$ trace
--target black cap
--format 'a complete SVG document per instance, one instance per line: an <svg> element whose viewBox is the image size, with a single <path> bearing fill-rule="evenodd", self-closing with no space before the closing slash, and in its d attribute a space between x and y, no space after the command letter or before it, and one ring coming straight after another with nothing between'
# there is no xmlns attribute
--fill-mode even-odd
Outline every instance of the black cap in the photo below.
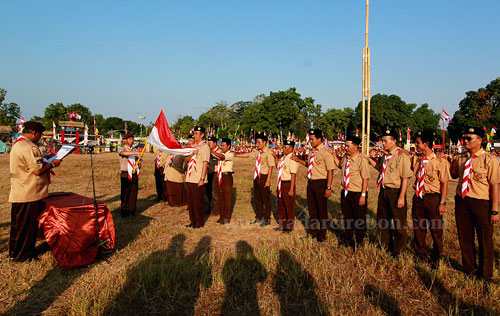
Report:
<svg viewBox="0 0 500 316"><path fill-rule="evenodd" d="M189 134L188 139L193 139L193 137L194 139L193 134Z"/></svg>
<svg viewBox="0 0 500 316"><path fill-rule="evenodd" d="M261 139L266 142L268 141L268 137L265 134L261 133L257 133L255 137L257 139Z"/></svg>
<svg viewBox="0 0 500 316"><path fill-rule="evenodd" d="M24 123L24 130L25 132L32 131L43 133L44 130L45 132L45 127L41 123L34 121L28 121Z"/></svg>
<svg viewBox="0 0 500 316"><path fill-rule="evenodd" d="M416 137L419 138L421 138L422 142L427 142L432 146L433 143L436 135L435 136L435 132L432 130L426 129L418 132Z"/></svg>
<svg viewBox="0 0 500 316"><path fill-rule="evenodd" d="M358 137L353 135L349 135L346 137L346 141L350 141L358 146L360 145L362 141L361 138Z"/></svg>
<svg viewBox="0 0 500 316"><path fill-rule="evenodd" d="M395 139L398 139L399 137L399 133L396 129L390 128L388 127L387 129L383 131L382 137L385 136L391 136Z"/></svg>
<svg viewBox="0 0 500 316"><path fill-rule="evenodd" d="M226 143L227 145L231 145L231 139L227 138L222 138L221 141L222 142Z"/></svg>
<svg viewBox="0 0 500 316"><path fill-rule="evenodd" d="M124 135L123 139L127 139L135 136L132 134L134 133L128 132Z"/></svg>
<svg viewBox="0 0 500 316"><path fill-rule="evenodd" d="M283 145L289 145L293 147L295 146L295 141L291 140L285 140L283 143Z"/></svg>
<svg viewBox="0 0 500 316"><path fill-rule="evenodd" d="M211 141L217 143L217 137L212 136L208 138L208 141Z"/></svg>
<svg viewBox="0 0 500 316"><path fill-rule="evenodd" d="M195 126L193 129L193 131L200 131L202 133L206 132L204 131L206 130L202 127L198 125L199 126Z"/></svg>
<svg viewBox="0 0 500 316"><path fill-rule="evenodd" d="M468 126L463 133L464 135L467 134L474 134L480 136L481 138L485 138L485 131L480 127Z"/></svg>
<svg viewBox="0 0 500 316"><path fill-rule="evenodd" d="M309 131L309 135L313 135L317 137L321 137L321 138L323 137L323 133L322 130L318 129L310 129Z"/></svg>

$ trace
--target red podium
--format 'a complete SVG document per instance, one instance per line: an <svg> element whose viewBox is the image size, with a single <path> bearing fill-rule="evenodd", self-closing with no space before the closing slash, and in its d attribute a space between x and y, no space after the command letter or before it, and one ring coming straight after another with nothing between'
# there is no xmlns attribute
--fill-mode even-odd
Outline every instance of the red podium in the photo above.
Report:
<svg viewBox="0 0 500 316"><path fill-rule="evenodd" d="M105 203L98 202L98 232L100 241L96 241L96 233L95 213L93 199L73 193L57 193L51 195L44 200L46 207L45 211L38 217L39 225L39 234L43 232L45 239L49 245L53 255L61 266L73 267L91 264L96 259L100 245L106 249L114 249L115 243L115 231L111 213Z"/></svg>

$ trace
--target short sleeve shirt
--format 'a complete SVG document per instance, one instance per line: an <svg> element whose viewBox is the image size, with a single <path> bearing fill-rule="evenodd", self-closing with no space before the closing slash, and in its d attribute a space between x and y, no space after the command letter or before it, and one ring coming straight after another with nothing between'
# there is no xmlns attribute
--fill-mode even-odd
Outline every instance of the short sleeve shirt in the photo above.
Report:
<svg viewBox="0 0 500 316"><path fill-rule="evenodd" d="M311 151L309 155L309 162L313 152L315 152L315 155L312 170L311 180L327 179L328 171L334 169L335 165L334 160L332 155L326 148L322 143L317 149L317 151Z"/></svg>
<svg viewBox="0 0 500 316"><path fill-rule="evenodd" d="M269 173L269 168L274 166L274 161L275 163L274 157L268 147L267 147L262 151L261 156L261 174L265 175ZM258 149L257 151L253 151L250 155L251 158L256 159L259 153Z"/></svg>
<svg viewBox="0 0 500 316"><path fill-rule="evenodd" d="M120 161L120 171L128 171L128 160L129 156L125 156L119 155ZM119 153L120 153L124 151L130 151L137 152L139 151L135 148L132 148L126 145L122 147L120 147Z"/></svg>
<svg viewBox="0 0 500 316"><path fill-rule="evenodd" d="M196 155L196 168L191 170L191 175L188 174L186 177L186 182L191 183L197 183L200 181L204 162L209 162L210 156L210 148L207 143L203 142L202 142L195 147L198 149L198 153ZM205 183L208 183L207 178L209 177L205 176Z"/></svg>
<svg viewBox="0 0 500 316"><path fill-rule="evenodd" d="M14 203L21 203L37 201L47 197L48 196L49 174L45 173L38 176L34 175L33 172L43 167L43 157L39 147L30 140L23 137L22 139L14 144L10 153L10 167L11 187L9 197L9 202Z"/></svg>
<svg viewBox="0 0 500 316"><path fill-rule="evenodd" d="M387 166L384 178L384 186L391 188L401 188L401 178L412 178L413 174L411 170L411 166L410 157L405 154L401 154L397 153L395 148L391 153L393 157L387 162ZM383 163L385 155L381 160L382 164Z"/></svg>
<svg viewBox="0 0 500 316"><path fill-rule="evenodd" d="M285 156L284 163L282 170L282 181L290 181L291 179L291 175L293 174L297 174L299 164L295 161L291 159L293 153L288 154L290 155Z"/></svg>
<svg viewBox="0 0 500 316"><path fill-rule="evenodd" d="M179 167L181 167L182 168L184 157L180 156L177 156L173 158L173 162L171 166L170 163L170 159L171 155L166 155L167 157L168 163L166 163L165 168L165 180L171 182L178 183L182 183L184 182L183 173L182 173L178 171ZM176 169L176 164L180 165L179 166L178 165Z"/></svg>
<svg viewBox="0 0 500 316"><path fill-rule="evenodd" d="M349 186L348 191L355 192L362 192L362 184L363 180L370 178L369 165L368 160L364 158L358 153L350 158L349 171ZM344 177L346 165L348 160L348 156L345 156L340 162L340 166L339 166L342 170L341 183L341 187L344 188Z"/></svg>
<svg viewBox="0 0 500 316"><path fill-rule="evenodd" d="M221 168L221 172L225 173L226 172L233 172L233 167L234 153L230 151L223 153L225 158L222 161Z"/></svg>
<svg viewBox="0 0 500 316"><path fill-rule="evenodd" d="M424 193L440 193L441 189L440 187L441 183L448 182L451 178L449 170L449 162L445 159L438 159L434 153L433 153L425 158L429 160L424 167ZM422 159L419 158L416 163L415 168L415 175L417 178L420 167ZM415 185L417 182L415 180Z"/></svg>

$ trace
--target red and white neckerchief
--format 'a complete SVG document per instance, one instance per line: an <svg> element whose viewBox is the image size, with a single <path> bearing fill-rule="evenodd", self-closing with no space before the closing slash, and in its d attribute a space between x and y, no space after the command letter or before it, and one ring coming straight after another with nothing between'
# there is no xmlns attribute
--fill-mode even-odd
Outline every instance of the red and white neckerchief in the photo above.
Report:
<svg viewBox="0 0 500 316"><path fill-rule="evenodd" d="M283 156L280 161L279 165L278 166L278 194L280 198L281 196L281 185L283 169L285 161L286 156Z"/></svg>
<svg viewBox="0 0 500 316"><path fill-rule="evenodd" d="M262 153L259 149L258 157L257 155L256 161L254 173L254 179L256 179L258 177L260 181L261 173L261 155Z"/></svg>
<svg viewBox="0 0 500 316"><path fill-rule="evenodd" d="M21 141L26 140L23 136L21 136L13 143L15 144Z"/></svg>
<svg viewBox="0 0 500 316"><path fill-rule="evenodd" d="M133 174L133 169L135 164L136 158L136 156L129 156L127 160L128 160L128 176L129 180L132 180ZM140 171L140 169L138 165L137 164L136 171L137 177L139 177Z"/></svg>
<svg viewBox="0 0 500 316"><path fill-rule="evenodd" d="M384 161L381 174L380 175L377 184L377 188L382 184L383 189L385 187L384 184L385 174L388 162L393 156L393 154L386 154L384 157ZM400 150L400 148L397 148L395 152L396 155Z"/></svg>
<svg viewBox="0 0 500 316"><path fill-rule="evenodd" d="M424 158L421 160L419 170L417 176L417 183L415 193L418 197L423 198L424 186L425 166L428 162L435 158L434 154L430 159Z"/></svg>
<svg viewBox="0 0 500 316"><path fill-rule="evenodd" d="M196 155L192 155L194 156L189 160L188 165L188 176L191 176L192 171L194 170L196 173L197 169L197 166Z"/></svg>
<svg viewBox="0 0 500 316"><path fill-rule="evenodd" d="M478 156L474 154L470 156L466 162L464 167L464 171L462 181L462 185L461 190L462 194L462 198L465 198L470 188L471 182L472 163L472 159L478 157ZM480 155L484 153L484 151L483 151Z"/></svg>
<svg viewBox="0 0 500 316"><path fill-rule="evenodd" d="M312 152L309 162L307 175L308 179L311 179L313 166L314 165L315 153L319 150L317 149L313 149Z"/></svg>
<svg viewBox="0 0 500 316"><path fill-rule="evenodd" d="M348 192L349 185L350 179L350 161L352 160L346 157L347 160L344 172L344 196L346 196Z"/></svg>
<svg viewBox="0 0 500 316"><path fill-rule="evenodd" d="M157 157L157 168L160 168L161 159L162 153L160 150Z"/></svg>
<svg viewBox="0 0 500 316"><path fill-rule="evenodd" d="M217 170L217 175L219 187L221 186L222 182L222 173L223 159L221 159L218 161ZM218 151L218 148L217 149Z"/></svg>

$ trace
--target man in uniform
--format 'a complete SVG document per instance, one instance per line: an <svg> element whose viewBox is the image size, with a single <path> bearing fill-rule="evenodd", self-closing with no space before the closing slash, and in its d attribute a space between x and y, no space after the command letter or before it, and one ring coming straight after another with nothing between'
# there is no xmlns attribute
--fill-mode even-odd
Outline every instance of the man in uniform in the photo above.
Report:
<svg viewBox="0 0 500 316"><path fill-rule="evenodd" d="M230 151L231 147L231 139L227 138L222 138L221 143L221 152L212 152L212 155L218 159L216 171L216 184L213 185L218 189L219 198L218 200L220 217L216 222L222 224L230 223L232 208L231 210L232 202L233 176L232 177L233 171L232 167L233 165L234 153Z"/></svg>
<svg viewBox="0 0 500 316"><path fill-rule="evenodd" d="M332 154L327 149L323 144L323 132L319 129L311 129L309 132L311 145L313 148L310 153L308 163L295 156L291 158L303 165L308 167L307 175L308 179L307 190L307 201L309 212L310 221L309 226L309 234L319 242L324 242L326 239L326 234L328 223L327 201L331 196L332 190L331 186L333 178L333 170L335 166Z"/></svg>
<svg viewBox="0 0 500 316"><path fill-rule="evenodd" d="M162 153L159 149L155 159L155 168L154 172L155 180L157 195L157 200L167 202L167 196L165 176L165 166L167 162L168 156L166 153Z"/></svg>
<svg viewBox="0 0 500 316"><path fill-rule="evenodd" d="M254 158L256 161L254 171L254 180L253 184L254 194L254 200L256 207L256 215L255 220L250 224L255 224L260 223L260 227L264 227L270 224L271 207L270 194L270 181L272 176L272 172L274 164L274 158L271 152L267 146L268 139L267 136L261 133L257 133L255 137L256 141L257 150L250 153L236 154L235 157L249 158L247 157Z"/></svg>
<svg viewBox="0 0 500 316"><path fill-rule="evenodd" d="M455 215L463 264L468 274L482 277L487 281L491 281L493 274L494 247L493 242L493 224L499 223L500 217L498 213L499 199L500 168L498 162L482 148L484 132L480 127L470 127L465 130L463 137L467 152L456 156L451 163L450 172L452 178L458 178L455 200ZM475 232L477 231L479 247L479 264L476 263L474 239Z"/></svg>
<svg viewBox="0 0 500 316"><path fill-rule="evenodd" d="M394 129L387 128L382 137L383 145L385 153L377 162L368 157L369 162L380 172L376 187L380 187L377 210L377 218L378 228L380 235L380 241L383 247L391 252L393 256L397 257L406 246L407 238L407 211L406 194L409 178L412 177L411 165L409 155L401 153L401 149L397 147L396 140L399 136L398 132Z"/></svg>
<svg viewBox="0 0 500 316"><path fill-rule="evenodd" d="M210 149L206 142L203 141L204 131L204 127L196 126L193 133L194 146L196 149L191 155L186 157L184 162L188 164L187 177L186 175L188 204L190 223L185 227L199 228L204 226L204 193L206 188L208 164L210 157Z"/></svg>
<svg viewBox="0 0 500 316"><path fill-rule="evenodd" d="M121 217L124 218L130 216L135 216L136 204L138 192L138 174L141 166L140 163L134 171L133 168L138 158L138 152L137 148L133 148L134 140L134 136L131 132L127 132L123 138L124 146L119 149L121 180Z"/></svg>
<svg viewBox="0 0 500 316"><path fill-rule="evenodd" d="M354 249L362 245L366 232L367 196L368 183L370 177L368 160L363 157L359 152L359 147L361 143L361 138L354 136L347 136L345 143L346 154L340 159L334 152L333 155L335 165L342 170L341 191L341 206L344 223L344 237L343 244ZM355 235L355 242L352 236Z"/></svg>
<svg viewBox="0 0 500 316"><path fill-rule="evenodd" d="M48 188L51 169L60 165L60 160L54 160L50 163L44 162L41 151L36 144L40 139L45 128L40 122L29 121L24 124L23 135L14 143L10 155L10 163L11 185L9 200L12 204L11 211L11 226L9 246L9 256L15 261L24 261L31 258L35 258L35 246L38 229L38 225L37 218L45 208L45 206L42 200L48 196Z"/></svg>
<svg viewBox="0 0 500 316"><path fill-rule="evenodd" d="M208 181L206 186L206 190L208 201L208 214L218 215L219 210L218 203L218 182L216 176L216 169L219 161L214 155L214 153L221 153L221 151L217 145L217 138L212 136L208 140L208 145L211 151L208 170Z"/></svg>
<svg viewBox="0 0 500 316"><path fill-rule="evenodd" d="M277 156L275 156L276 164L278 171L277 199L278 219L279 227L273 229L275 230L282 231L287 233L292 231L294 227L295 217L295 206L296 184L296 176L298 168L298 163L292 159L293 153L295 146L295 142L291 140L284 140L283 157L278 160Z"/></svg>
<svg viewBox="0 0 500 316"><path fill-rule="evenodd" d="M426 130L417 132L416 143L415 141L417 151L421 153L422 157L418 158L414 156L415 161L412 165L416 176L415 187L415 194L413 197L412 212L414 236L414 241L413 248L419 258L424 261L428 261L433 267L437 267L443 251L443 216L446 211L446 202L448 190L448 181L450 180L449 165L447 159L438 159L432 149L432 145L434 140L434 132L430 130ZM427 253L426 238L426 232L428 228L434 243L430 258Z"/></svg>
<svg viewBox="0 0 500 316"><path fill-rule="evenodd" d="M165 168L165 177L166 185L167 201L170 206L185 206L187 203L186 196L186 192L184 184L185 177L184 162L184 157L179 155L172 155L168 154L167 157L167 162Z"/></svg>

